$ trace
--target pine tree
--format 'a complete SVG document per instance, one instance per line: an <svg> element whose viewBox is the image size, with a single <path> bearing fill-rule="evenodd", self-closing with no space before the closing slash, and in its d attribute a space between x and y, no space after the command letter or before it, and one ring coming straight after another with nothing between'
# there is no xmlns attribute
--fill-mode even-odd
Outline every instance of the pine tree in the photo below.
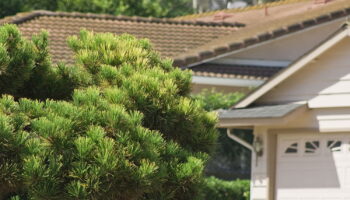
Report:
<svg viewBox="0 0 350 200"><path fill-rule="evenodd" d="M190 72L174 68L170 60L160 58L147 40L139 40L129 35L116 36L108 33L96 34L82 30L79 36L70 37L67 42L74 53L75 64L70 66L63 63L52 64L48 49L48 34L44 32L34 37L30 40L23 38L15 25L6 25L0 28L0 92L3 96L0 100L0 199L24 200L29 199L41 200L68 199L112 199L124 200L147 199L197 199L204 166L217 136L215 128L216 116L202 109L199 103L189 97L191 78Z"/></svg>

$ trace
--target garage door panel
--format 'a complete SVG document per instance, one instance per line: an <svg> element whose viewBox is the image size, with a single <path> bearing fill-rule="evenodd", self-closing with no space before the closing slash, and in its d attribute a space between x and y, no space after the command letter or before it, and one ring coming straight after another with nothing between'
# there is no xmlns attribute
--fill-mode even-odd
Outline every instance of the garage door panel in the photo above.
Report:
<svg viewBox="0 0 350 200"><path fill-rule="evenodd" d="M291 199L310 200L315 199L320 200L324 199L331 200L345 199L349 200L350 194L350 134L337 134L332 133L328 134L282 134L278 136L278 142L276 182L276 196L278 200Z"/></svg>
<svg viewBox="0 0 350 200"><path fill-rule="evenodd" d="M280 172L284 174L283 177L279 176L277 181L279 185L278 184L279 188L325 188L329 187L338 188L340 187L340 182L338 178L337 172L333 169L329 168L330 169L324 168L322 169L318 169L296 170L288 170L282 171Z"/></svg>
<svg viewBox="0 0 350 200"><path fill-rule="evenodd" d="M343 178L344 176L344 180L343 183L344 181L344 186L348 188L350 188L350 167L346 167L344 171L345 171L344 174Z"/></svg>

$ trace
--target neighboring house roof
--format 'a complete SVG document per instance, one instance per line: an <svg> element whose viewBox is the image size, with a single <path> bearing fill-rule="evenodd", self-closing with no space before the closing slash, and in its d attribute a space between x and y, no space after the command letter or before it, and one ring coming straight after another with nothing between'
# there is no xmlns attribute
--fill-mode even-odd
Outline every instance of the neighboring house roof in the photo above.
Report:
<svg viewBox="0 0 350 200"><path fill-rule="evenodd" d="M319 44L319 45L310 51L294 62L288 67L283 70L275 76L266 82L257 89L236 104L233 108L242 108L246 107L250 105L259 98L271 90L279 84L300 70L304 67L310 62L326 51L341 40L350 35L349 23L343 24L343 26L327 39Z"/></svg>
<svg viewBox="0 0 350 200"><path fill-rule="evenodd" d="M253 20L248 20L243 17L238 18L238 14L234 14L232 18L225 19L224 21L196 20L184 20L118 16L94 14L36 11L20 14L0 20L0 24L9 23L17 24L25 36L29 37L43 29L50 31L50 49L54 61L65 60L73 63L72 54L66 43L66 36L77 34L83 28L97 32L128 33L135 35L139 38L149 38L154 45L155 49L160 52L162 56L173 58L176 66L194 68L194 75L222 78L257 79L265 80L281 69L279 68L272 69L264 67L259 70L251 66L243 66L247 72L242 71L243 67L214 65L209 66L205 64L216 59L232 54L245 48L260 44L314 26L350 15L350 0L335 0L324 5L320 5L308 10L302 9L292 15L280 15L276 18L273 12L285 13L286 8L281 6L297 6L309 4L314 0L288 0L282 2L268 5L274 5L275 12L271 7L269 19L258 17L253 12L262 12L264 6L256 7L238 12L245 16L253 16ZM246 23L241 23L238 19L242 20Z"/></svg>
<svg viewBox="0 0 350 200"><path fill-rule="evenodd" d="M118 16L95 14L72 13L43 11L34 11L27 13L21 13L14 16L5 18L0 21L0 25L6 23L13 23L18 25L24 36L29 37L39 32L43 29L47 30L50 34L50 48L54 61L65 60L72 63L72 53L66 43L66 38L71 35L77 35L82 28L96 32L111 32L117 34L127 33L132 34L139 38L147 38L151 40L156 50L160 52L162 56L175 58L179 54L203 45L214 39L230 34L238 30L243 24L232 22L206 22L180 21L169 19L134 17Z"/></svg>
<svg viewBox="0 0 350 200"><path fill-rule="evenodd" d="M283 117L287 115L293 111L303 106L305 106L305 104L284 104L280 105L272 105L252 107L244 109L224 110L219 112L220 119L249 119L254 118L252 119L265 118L279 118Z"/></svg>
<svg viewBox="0 0 350 200"><path fill-rule="evenodd" d="M234 13L232 16L224 19L222 21L228 22L232 20L236 20L245 24L246 26L235 32L227 36L221 37L177 56L175 60L176 64L180 66L193 66L227 56L239 50L272 40L299 31L344 17L349 16L350 14L350 0L334 0L325 4L313 4L314 0L299 0L290 1L290 0L280 6L276 6L268 9L269 14L265 16L264 6L256 7L256 9L249 10L245 12ZM192 20L196 21L213 22L215 18L213 13L208 17L201 18L201 17ZM192 18L184 18L189 20ZM275 16L274 12L278 13Z"/></svg>

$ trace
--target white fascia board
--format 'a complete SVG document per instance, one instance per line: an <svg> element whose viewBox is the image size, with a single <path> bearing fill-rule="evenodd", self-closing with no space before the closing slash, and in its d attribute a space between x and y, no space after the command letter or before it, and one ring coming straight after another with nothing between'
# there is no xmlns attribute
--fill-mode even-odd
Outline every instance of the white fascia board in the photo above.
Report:
<svg viewBox="0 0 350 200"><path fill-rule="evenodd" d="M263 80L251 80L247 79L229 78L221 78L213 77L197 76L193 76L192 79L192 83L195 84L215 85L218 86L230 86L249 87L256 87L260 85L265 81Z"/></svg>
<svg viewBox="0 0 350 200"><path fill-rule="evenodd" d="M333 46L341 40L348 36L348 29L342 31L325 42L312 51L305 55L290 66L283 71L282 73L272 79L264 85L258 89L250 95L233 107L237 108L243 108L247 106L253 102L283 81L299 70L305 66L310 62L323 53Z"/></svg>
<svg viewBox="0 0 350 200"><path fill-rule="evenodd" d="M286 67L292 62L290 61L285 61L267 60L248 59L235 59L223 58L225 59L221 59L210 62L210 63L215 64L235 65L247 65L256 66L273 67Z"/></svg>

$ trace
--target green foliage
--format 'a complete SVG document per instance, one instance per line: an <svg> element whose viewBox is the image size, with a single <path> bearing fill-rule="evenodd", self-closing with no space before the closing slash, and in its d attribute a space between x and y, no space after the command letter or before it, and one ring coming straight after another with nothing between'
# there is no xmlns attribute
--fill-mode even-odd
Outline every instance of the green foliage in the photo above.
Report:
<svg viewBox="0 0 350 200"><path fill-rule="evenodd" d="M249 176L250 168L251 152L240 144L234 141L227 137L226 133L226 129L219 129L219 136L215 153L207 164L206 169L206 175L212 175L218 178L222 178L230 180L238 178L248 178ZM216 92L213 90L210 91L206 90L201 93L193 96L196 99L200 101L205 109L209 111L219 109L227 109L235 104L239 100L245 95L242 93L229 93L227 94ZM253 141L253 133L249 130L239 130L235 129L235 135L250 143L254 142Z"/></svg>
<svg viewBox="0 0 350 200"><path fill-rule="evenodd" d="M177 0L175 1L159 0L88 0L0 0L0 17L16 14L16 13L31 10L37 10L66 11L70 12L72 11L81 12L102 13L116 15L120 15L118 14L133 16L135 15L140 16L167 17L173 17L192 13L193 12L191 0Z"/></svg>
<svg viewBox="0 0 350 200"><path fill-rule="evenodd" d="M23 5L24 7L22 0L1 0L0 3L0 16L1 18L5 16L12 15L16 13L24 10Z"/></svg>
<svg viewBox="0 0 350 200"><path fill-rule="evenodd" d="M207 175L213 176L227 180L233 180L239 178L243 179L247 179L250 177L251 165L251 151L244 147L240 144L227 137L226 129L219 129L219 137L218 137L216 150L207 164L205 170ZM233 134L252 144L253 140L253 135L251 130L242 130L234 129Z"/></svg>
<svg viewBox="0 0 350 200"><path fill-rule="evenodd" d="M200 93L195 95L193 95L193 98L200 101L201 102L204 109L210 111L220 109L226 109L232 106L239 100L243 97L244 97L244 94L239 92L230 93L224 94L226 93L217 92L214 90L204 90Z"/></svg>
<svg viewBox="0 0 350 200"><path fill-rule="evenodd" d="M204 195L204 199L209 200L249 200L250 190L250 183L248 180L244 180L228 181L218 179L214 177L209 177L205 179L203 186Z"/></svg>
<svg viewBox="0 0 350 200"><path fill-rule="evenodd" d="M58 6L58 10L70 11L89 12L97 13L120 14L132 16L134 15L141 16L166 17L173 17L186 14L192 13L191 0L179 0L175 1L159 0L122 0L118 1L110 0L98 0L100 1L92 0L74 0L76 1L68 0L59 0Z"/></svg>
<svg viewBox="0 0 350 200"><path fill-rule="evenodd" d="M39 200L70 199L118 199L123 200L146 199L197 199L200 191L204 164L213 148L217 135L215 127L216 116L203 110L200 104L189 97L191 78L190 72L173 68L170 60L162 60L152 48L147 40L139 40L129 35L115 36L111 34L94 34L83 30L80 35L69 38L68 42L75 55L76 65L52 64L47 49L47 33L43 33L30 40L24 39L14 25L6 25L0 28L0 49L1 83L0 92L4 95L0 99L0 199L35 199Z"/></svg>
<svg viewBox="0 0 350 200"><path fill-rule="evenodd" d="M15 25L7 25L0 28L0 94L11 94L16 98L25 97L39 99L51 98L60 99L69 98L74 89L80 86L85 85L89 82L88 75L84 76L84 71L74 66L68 67L62 64L57 67L53 67L48 50L48 34L43 32L29 40L24 39Z"/></svg>

